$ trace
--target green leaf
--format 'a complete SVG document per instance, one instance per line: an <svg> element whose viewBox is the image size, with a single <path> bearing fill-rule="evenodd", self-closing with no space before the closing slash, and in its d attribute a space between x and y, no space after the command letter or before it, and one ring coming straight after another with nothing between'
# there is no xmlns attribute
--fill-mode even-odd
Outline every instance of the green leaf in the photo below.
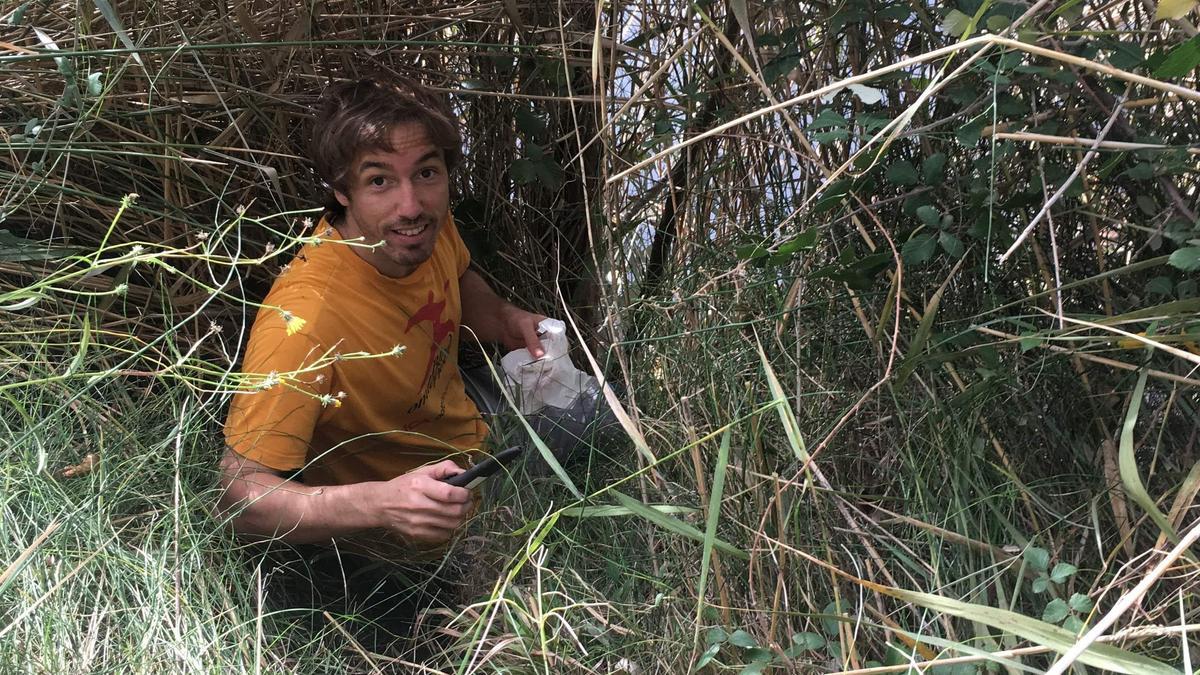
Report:
<svg viewBox="0 0 1200 675"><path fill-rule="evenodd" d="M1172 266L1186 272L1190 272L1200 270L1200 246L1187 246L1179 249L1172 253L1167 262Z"/></svg>
<svg viewBox="0 0 1200 675"><path fill-rule="evenodd" d="M1077 635L1083 632L1085 625L1078 617L1071 615L1064 620L1062 624L1064 628Z"/></svg>
<svg viewBox="0 0 1200 675"><path fill-rule="evenodd" d="M922 163L922 167L921 171L924 184L932 186L938 185L941 181L944 175L944 169L947 159L946 154L941 152L928 156Z"/></svg>
<svg viewBox="0 0 1200 675"><path fill-rule="evenodd" d="M990 117L986 117L982 115L959 128L955 135L958 142L965 147L974 147L982 137L982 131L987 124Z"/></svg>
<svg viewBox="0 0 1200 675"><path fill-rule="evenodd" d="M1122 173L1122 175L1127 176L1132 179L1138 181L1148 180L1154 178L1154 168L1152 164L1148 162L1140 162Z"/></svg>
<svg viewBox="0 0 1200 675"><path fill-rule="evenodd" d="M1200 34L1179 45L1170 51L1162 62L1153 72L1154 76L1158 78L1174 78L1186 76L1200 64Z"/></svg>
<svg viewBox="0 0 1200 675"><path fill-rule="evenodd" d="M921 222L928 227L935 228L941 223L941 215L935 206L926 205L917 208L916 213Z"/></svg>
<svg viewBox="0 0 1200 675"><path fill-rule="evenodd" d="M804 650L818 650L824 647L826 643L826 639L820 634L813 632L803 632L791 635L791 640L794 645Z"/></svg>
<svg viewBox="0 0 1200 675"><path fill-rule="evenodd" d="M768 664L763 662L756 661L746 665L739 671L739 675L760 675L764 671Z"/></svg>
<svg viewBox="0 0 1200 675"><path fill-rule="evenodd" d="M741 629L737 629L729 636L729 643L742 648L751 648L758 647L757 640L747 632Z"/></svg>
<svg viewBox="0 0 1200 675"><path fill-rule="evenodd" d="M992 15L987 18L985 24L989 32L998 34L1010 26L1012 22L1008 17L1000 15Z"/></svg>
<svg viewBox="0 0 1200 675"><path fill-rule="evenodd" d="M697 672L712 661L718 653L720 649L720 643L714 643L699 656L691 671L693 673Z"/></svg>
<svg viewBox="0 0 1200 675"><path fill-rule="evenodd" d="M721 643L728 640L728 633L721 627L717 626L709 629L706 634L706 644L712 645Z"/></svg>
<svg viewBox="0 0 1200 675"><path fill-rule="evenodd" d="M1022 333L1018 340L1018 344L1022 353L1026 352L1039 346L1044 342L1043 338L1037 333ZM1036 581L1035 583L1035 591L1036 589Z"/></svg>
<svg viewBox="0 0 1200 675"><path fill-rule="evenodd" d="M533 162L528 159L522 158L517 158L510 166L510 172L514 181L522 185L534 182L537 178L537 171Z"/></svg>
<svg viewBox="0 0 1200 675"><path fill-rule="evenodd" d="M814 248L819 237L820 231L815 228L811 228L802 232L783 244L780 245L777 252L781 254L792 255L801 251Z"/></svg>
<svg viewBox="0 0 1200 675"><path fill-rule="evenodd" d="M1061 599L1053 599L1046 607L1043 613L1042 620L1051 623L1059 623L1069 615L1069 608L1066 602Z"/></svg>
<svg viewBox="0 0 1200 675"><path fill-rule="evenodd" d="M32 0L28 0L20 5L8 15L7 20L8 25L17 26L22 25L24 21L24 16L30 5Z"/></svg>
<svg viewBox="0 0 1200 675"><path fill-rule="evenodd" d="M947 34L955 38L964 37L968 30L971 29L973 21L971 17L964 13L956 9L951 9L944 18L940 27Z"/></svg>
<svg viewBox="0 0 1200 675"><path fill-rule="evenodd" d="M876 17L892 21L901 22L909 18L913 13L912 7L904 2L886 7L876 12Z"/></svg>
<svg viewBox="0 0 1200 675"><path fill-rule="evenodd" d="M813 140L824 143L836 141L845 140L850 137L849 133L846 129L836 128L828 131L818 132L811 135Z"/></svg>
<svg viewBox="0 0 1200 675"><path fill-rule="evenodd" d="M825 108L816 115L807 127L810 129L835 128L844 128L848 126L848 121L839 114L830 108Z"/></svg>
<svg viewBox="0 0 1200 675"><path fill-rule="evenodd" d="M901 250L901 257L906 264L914 265L918 265L927 261L931 258L936 251L937 247L937 237L933 234L927 233L917 235L906 241Z"/></svg>
<svg viewBox="0 0 1200 675"><path fill-rule="evenodd" d="M546 130L546 123L542 117L529 109L519 108L515 112L515 120L518 130L527 135L534 136L543 134Z"/></svg>
<svg viewBox="0 0 1200 675"><path fill-rule="evenodd" d="M942 231L938 236L938 241L943 250L952 258L956 259L962 256L965 252L965 247L961 240L956 236L948 232Z"/></svg>
<svg viewBox="0 0 1200 675"><path fill-rule="evenodd" d="M1059 562L1054 567L1050 575L1050 577L1054 583L1062 583L1078 571L1077 567L1069 563L1063 562Z"/></svg>
<svg viewBox="0 0 1200 675"><path fill-rule="evenodd" d="M636 499L615 490L607 491L623 506L630 509L633 513L670 532L701 542L705 541L705 535L695 527L661 512ZM739 558L745 559L750 556L721 539L714 538L714 546L724 552Z"/></svg>
<svg viewBox="0 0 1200 675"><path fill-rule="evenodd" d="M915 185L918 181L917 173L914 167L907 161L900 160L892 164L887 170L886 177L890 182L903 186L910 186Z"/></svg>
<svg viewBox="0 0 1200 675"><path fill-rule="evenodd" d="M1045 572L1049 570L1050 554L1046 549L1034 546L1031 546L1025 549L1023 556L1029 566L1039 572Z"/></svg>
<svg viewBox="0 0 1200 675"><path fill-rule="evenodd" d="M1041 576L1032 581L1031 587L1034 593L1042 594L1049 588L1050 581L1048 576Z"/></svg>
<svg viewBox="0 0 1200 675"><path fill-rule="evenodd" d="M1074 593L1069 600L1069 605L1072 610L1081 613L1086 613L1091 612L1094 607L1094 602L1089 596L1079 593Z"/></svg>
<svg viewBox="0 0 1200 675"><path fill-rule="evenodd" d="M744 657L753 663L758 664L765 664L770 662L773 658L773 653L768 649L761 647L753 647L747 651Z"/></svg>
<svg viewBox="0 0 1200 675"><path fill-rule="evenodd" d="M1163 276L1157 276L1146 283L1145 288L1146 295L1155 296L1161 296L1170 297L1174 290L1174 286L1170 278Z"/></svg>

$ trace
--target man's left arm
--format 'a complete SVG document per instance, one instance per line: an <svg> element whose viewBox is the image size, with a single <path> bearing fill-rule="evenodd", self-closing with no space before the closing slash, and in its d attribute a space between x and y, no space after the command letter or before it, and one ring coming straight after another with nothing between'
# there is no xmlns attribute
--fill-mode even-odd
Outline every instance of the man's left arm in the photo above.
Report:
<svg viewBox="0 0 1200 675"><path fill-rule="evenodd" d="M471 328L481 342L499 342L510 350L525 348L536 358L543 356L543 348L537 334L537 325L547 317L523 310L499 297L478 273L468 268L459 279L462 308L462 323Z"/></svg>

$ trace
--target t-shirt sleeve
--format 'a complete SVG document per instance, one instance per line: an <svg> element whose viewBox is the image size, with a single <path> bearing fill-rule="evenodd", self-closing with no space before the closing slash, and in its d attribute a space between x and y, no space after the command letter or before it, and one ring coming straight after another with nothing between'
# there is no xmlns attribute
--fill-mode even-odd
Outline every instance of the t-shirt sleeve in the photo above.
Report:
<svg viewBox="0 0 1200 675"><path fill-rule="evenodd" d="M224 430L227 445L242 456L276 470L289 471L304 468L315 428L332 388L332 369L321 343L315 336L311 323L306 329L293 320L291 335L288 324L277 309L263 308L260 312L252 329L243 367L242 384L233 399ZM306 319L300 311L294 317Z"/></svg>
<svg viewBox="0 0 1200 675"><path fill-rule="evenodd" d="M471 259L470 253L459 233L453 217L448 217L448 221L445 230L453 248L457 272L458 276L460 277L468 270Z"/></svg>

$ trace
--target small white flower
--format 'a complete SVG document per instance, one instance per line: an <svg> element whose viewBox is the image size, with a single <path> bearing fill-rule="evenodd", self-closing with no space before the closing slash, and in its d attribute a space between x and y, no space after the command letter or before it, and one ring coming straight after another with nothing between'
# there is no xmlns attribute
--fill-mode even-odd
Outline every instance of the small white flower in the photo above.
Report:
<svg viewBox="0 0 1200 675"><path fill-rule="evenodd" d="M397 344L391 349L390 355L395 356L400 356L404 354L406 350L405 346Z"/></svg>
<svg viewBox="0 0 1200 675"><path fill-rule="evenodd" d="M305 228L311 228L313 225L313 221L311 217L305 217L301 222Z"/></svg>
<svg viewBox="0 0 1200 675"><path fill-rule="evenodd" d="M196 240L202 242L207 240L210 236L208 232L200 232L195 235Z"/></svg>
<svg viewBox="0 0 1200 675"><path fill-rule="evenodd" d="M272 253L275 249L276 248L274 243L268 243L266 244L265 249L265 253L268 254Z"/></svg>
<svg viewBox="0 0 1200 675"><path fill-rule="evenodd" d="M210 322L209 329L209 334L215 334L223 332L223 326L215 322Z"/></svg>
<svg viewBox="0 0 1200 675"><path fill-rule="evenodd" d="M143 245L137 244L131 248L130 254L135 256L141 254L145 249Z"/></svg>
<svg viewBox="0 0 1200 675"><path fill-rule="evenodd" d="M273 387L280 382L280 381L277 371L271 371L258 386L259 389L267 390Z"/></svg>
<svg viewBox="0 0 1200 675"><path fill-rule="evenodd" d="M127 292L128 288L128 283L122 283L117 285L114 289L114 293L118 295L123 295Z"/></svg>

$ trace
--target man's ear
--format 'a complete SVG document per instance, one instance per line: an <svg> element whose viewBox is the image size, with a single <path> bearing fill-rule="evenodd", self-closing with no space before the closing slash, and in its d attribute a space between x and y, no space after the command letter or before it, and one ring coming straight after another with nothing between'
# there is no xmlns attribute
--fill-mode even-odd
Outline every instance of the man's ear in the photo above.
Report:
<svg viewBox="0 0 1200 675"><path fill-rule="evenodd" d="M334 195L337 200L342 207L348 207L350 201L347 195L340 191L334 190Z"/></svg>

